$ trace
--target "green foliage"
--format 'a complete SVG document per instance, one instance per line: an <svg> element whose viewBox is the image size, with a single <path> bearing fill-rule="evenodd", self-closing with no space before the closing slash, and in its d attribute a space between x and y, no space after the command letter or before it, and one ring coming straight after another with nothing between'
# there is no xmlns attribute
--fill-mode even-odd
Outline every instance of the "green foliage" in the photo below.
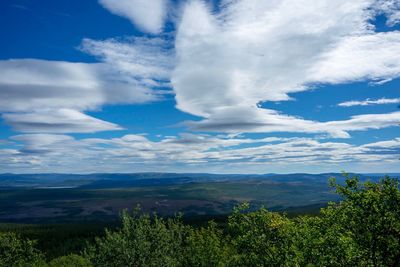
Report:
<svg viewBox="0 0 400 267"><path fill-rule="evenodd" d="M165 220L156 216L152 218L148 215L141 215L137 208L132 215L125 211L122 214L122 228L116 231L106 231L105 238L97 238L95 244L87 249L86 254L89 259L97 266L132 266L136 267L149 266L179 266L183 252L182 246L187 227L182 224L179 218Z"/></svg>
<svg viewBox="0 0 400 267"><path fill-rule="evenodd" d="M255 212L243 213L249 208L248 203L235 208L228 222L228 228L232 236L232 241L236 251L234 258L234 266L288 266L296 263L296 252L294 239L295 233L294 223L284 216L277 213L271 212L263 208Z"/></svg>
<svg viewBox="0 0 400 267"><path fill-rule="evenodd" d="M355 249L354 241L343 228L341 225L335 222L335 217L324 216L312 217L305 216L296 219L296 228L297 232L296 241L296 245L298 252L298 262L300 266L357 266L357 252Z"/></svg>
<svg viewBox="0 0 400 267"><path fill-rule="evenodd" d="M35 247L35 242L27 239L20 238L17 234L13 233L0 233L0 267L16 267L45 266L44 258L42 254Z"/></svg>
<svg viewBox="0 0 400 267"><path fill-rule="evenodd" d="M86 246L86 242L93 242L95 238L104 235L104 228L106 225L102 223L90 224L85 224L44 224L40 225L36 224L0 224L0 232L17 232L20 238L25 239L36 240L36 248L44 252L45 259L49 260L66 255L73 254L79 254ZM113 225L108 223L107 227L116 227Z"/></svg>
<svg viewBox="0 0 400 267"><path fill-rule="evenodd" d="M182 266L193 267L208 267L219 266L217 267L227 266L232 255L232 248L228 239L223 235L223 231L218 228L217 224L213 222L209 222L208 226L197 229L194 228L190 228L185 242L185 252Z"/></svg>
<svg viewBox="0 0 400 267"><path fill-rule="evenodd" d="M290 219L284 214L269 211L264 208L251 212L247 203L234 208L225 225L211 222L201 227L184 224L181 217L164 219L154 215L142 214L138 208L131 213L124 211L121 216L122 227L106 231L104 236L97 237L93 242L89 242L82 256L74 254L57 258L50 261L49 266L126 266L142 267L147 266L197 267L290 266L400 266L400 185L398 180L386 177L377 183L368 182L362 183L356 178L347 178L346 183L338 184L332 179L330 184L341 198L341 202L331 203L316 216L301 216ZM35 242L17 236L11 233L0 234L0 266L44 266L43 256L35 247Z"/></svg>
<svg viewBox="0 0 400 267"><path fill-rule="evenodd" d="M400 199L399 180L385 177L378 183L374 183L370 182L360 183L358 178L347 179L345 185L339 185L332 181L332 185L336 188L336 192L345 199L339 203L331 203L328 208L321 210L322 216L328 220L335 220L335 223L341 227L341 233L346 233L346 237L351 238L357 252L356 256L361 266L400 266Z"/></svg>
<svg viewBox="0 0 400 267"><path fill-rule="evenodd" d="M301 265L324 266L400 266L400 198L399 181L388 177L383 178L379 183L366 182L362 184L357 177L351 178L347 177L344 185L337 184L333 178L329 183L343 199L337 203L330 203L327 208L321 210L320 217L301 217L297 219L299 235L298 242L298 248L301 253Z"/></svg>
<svg viewBox="0 0 400 267"><path fill-rule="evenodd" d="M93 266L88 259L85 258L81 256L75 254L71 254L69 255L60 257L52 260L48 265L50 267L91 267Z"/></svg>

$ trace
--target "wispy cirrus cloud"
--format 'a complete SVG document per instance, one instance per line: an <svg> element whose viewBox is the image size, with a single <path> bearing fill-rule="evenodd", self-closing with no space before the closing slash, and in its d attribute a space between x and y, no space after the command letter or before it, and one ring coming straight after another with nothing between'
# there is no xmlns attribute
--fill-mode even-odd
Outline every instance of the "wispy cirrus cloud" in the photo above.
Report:
<svg viewBox="0 0 400 267"><path fill-rule="evenodd" d="M142 37L133 37L121 39L107 39L102 41L89 39L84 39L80 47L81 50L96 57L117 72L122 73L130 79L145 86L156 87L162 87L169 86L169 82L174 65L174 58L173 43L167 36L163 37L156 37L152 38Z"/></svg>
<svg viewBox="0 0 400 267"><path fill-rule="evenodd" d="M390 104L395 104L400 103L400 98L379 98L381 99L374 100L368 99L360 101L356 100L349 101L343 102L338 104L338 106L344 107L361 106L377 105Z"/></svg>

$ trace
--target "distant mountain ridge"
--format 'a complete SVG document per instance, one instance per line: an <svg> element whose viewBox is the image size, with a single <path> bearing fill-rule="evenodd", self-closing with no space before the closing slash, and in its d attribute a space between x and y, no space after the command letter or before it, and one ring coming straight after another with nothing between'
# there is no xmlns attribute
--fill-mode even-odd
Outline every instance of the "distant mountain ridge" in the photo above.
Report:
<svg viewBox="0 0 400 267"><path fill-rule="evenodd" d="M130 209L139 205L147 212L156 212L163 216L169 216L181 212L187 216L218 216L230 213L234 207L241 203L246 202L250 204L252 208L266 207L270 210L304 214L315 214L329 202L339 200L333 189L328 186L328 179L333 176L339 183L343 183L345 179L341 173L309 174L305 173L285 174L216 174L194 173L140 173L120 174L97 173L93 174L0 174L0 222L58 223L64 222L112 221L118 218L119 213L124 209ZM368 179L375 181L381 178L383 174L368 175L360 174L360 180L364 181ZM397 174L391 175L399 178Z"/></svg>
<svg viewBox="0 0 400 267"><path fill-rule="evenodd" d="M61 174L57 173L29 174L16 174L8 173L0 174L0 188L12 187L35 188L67 187L88 188L107 188L133 186L143 186L168 185L205 182L219 182L243 180L264 180L272 182L280 182L325 183L330 177L334 177L340 181L344 180L342 173L330 173L312 174L304 173L282 174L275 174L271 173L265 174L223 174L201 173L168 173L147 172L143 173L103 173L81 174ZM387 174L372 173L374 174L350 174L351 176L355 175L359 176L361 180L371 179L376 180ZM390 173L386 175L394 177L400 177L399 173Z"/></svg>

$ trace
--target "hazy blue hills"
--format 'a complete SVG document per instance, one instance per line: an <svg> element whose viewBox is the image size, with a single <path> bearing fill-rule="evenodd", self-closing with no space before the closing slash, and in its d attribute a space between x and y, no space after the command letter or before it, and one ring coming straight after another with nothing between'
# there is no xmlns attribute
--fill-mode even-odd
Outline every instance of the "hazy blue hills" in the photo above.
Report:
<svg viewBox="0 0 400 267"><path fill-rule="evenodd" d="M0 174L0 222L57 222L108 221L117 219L121 210L132 208L139 204L144 211L156 212L162 215L172 215L178 212L183 212L185 216L217 216L230 213L234 206L243 202L249 202L253 208L265 206L273 210L281 210L297 213L312 213L316 212L329 201L338 201L338 197L328 185L328 179L333 176L340 182L344 181L342 174L336 173L312 174L299 173L295 174L268 174L256 175L184 173L147 173L113 174L96 173L98 174ZM379 174L369 175L359 175L361 180L371 179L375 181L384 175ZM397 173L390 175L398 177Z"/></svg>
<svg viewBox="0 0 400 267"><path fill-rule="evenodd" d="M311 174L304 173L284 174L219 174L197 173L155 173L105 173L83 174L12 174L10 173L0 174L0 187L25 187L29 188L48 187L70 187L93 188L100 188L134 186L170 185L177 184L208 182L218 182L244 180L260 180L273 182L326 183L327 179L331 177L336 177L339 181L344 179L342 173L333 173ZM385 174L356 174L362 180L370 179L374 181ZM399 176L399 174L387 174L391 176Z"/></svg>

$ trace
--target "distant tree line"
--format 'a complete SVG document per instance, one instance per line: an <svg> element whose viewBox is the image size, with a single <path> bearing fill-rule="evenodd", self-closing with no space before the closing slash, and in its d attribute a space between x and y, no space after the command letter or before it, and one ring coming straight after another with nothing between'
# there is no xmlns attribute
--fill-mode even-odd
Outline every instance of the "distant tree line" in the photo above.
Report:
<svg viewBox="0 0 400 267"><path fill-rule="evenodd" d="M319 216L300 216L290 219L284 214L269 211L263 208L251 212L247 203L234 208L225 226L210 221L206 226L196 227L185 224L179 216L166 219L141 213L138 208L131 212L124 211L121 216L121 227L106 231L104 236L97 237L93 242L89 242L80 254L72 254L48 260L44 253L38 250L36 242L21 237L16 233L0 233L0 265L9 267L18 266L24 267L35 266L105 266L159 267L179 266L186 267L235 266L393 266L400 266L400 199L399 180L387 177L376 183L368 182L362 183L356 178L347 178L345 184L337 184L333 178L329 183L343 199L337 203L331 203L320 211Z"/></svg>

